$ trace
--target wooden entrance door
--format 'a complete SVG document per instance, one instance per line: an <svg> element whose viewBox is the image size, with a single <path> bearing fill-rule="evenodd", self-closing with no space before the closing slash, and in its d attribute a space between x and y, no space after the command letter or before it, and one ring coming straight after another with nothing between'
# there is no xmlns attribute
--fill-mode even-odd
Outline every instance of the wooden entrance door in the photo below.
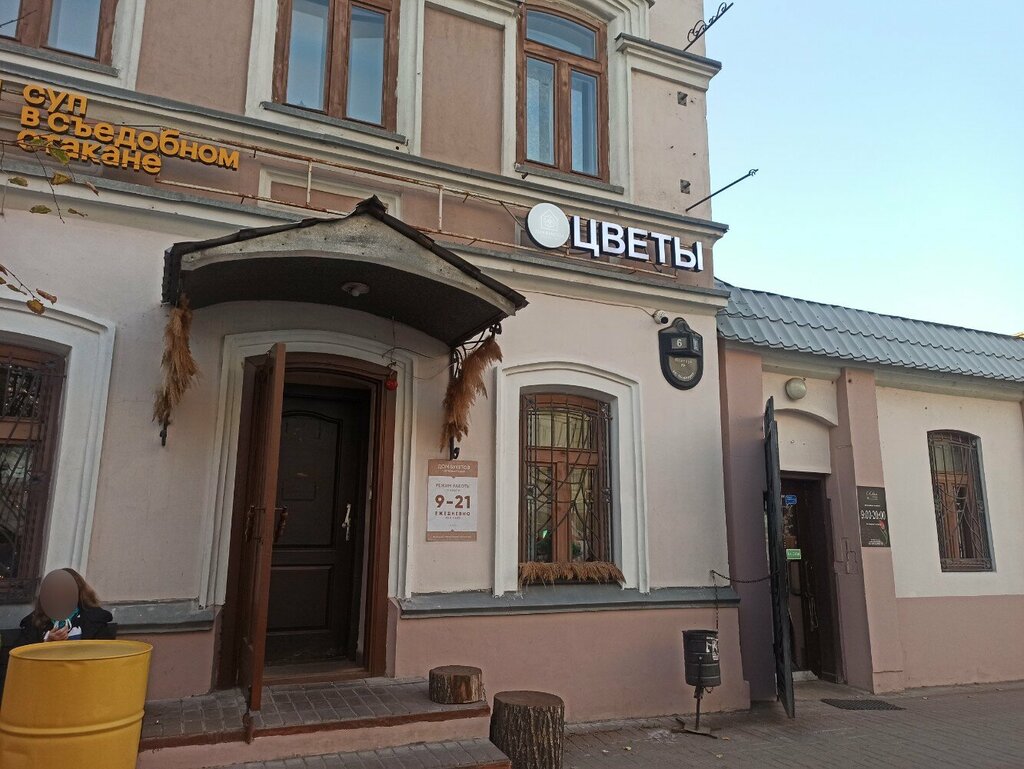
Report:
<svg viewBox="0 0 1024 769"><path fill-rule="evenodd" d="M241 534L238 651L238 683L246 693L250 710L260 710L267 622L267 603L265 599L269 586L276 498L285 369L285 348L283 344L275 344L265 358L257 363L254 384L251 436L247 465L248 473Z"/></svg>
<svg viewBox="0 0 1024 769"><path fill-rule="evenodd" d="M839 644L836 621L832 568L833 560L830 517L822 479L785 477L781 479L783 498L791 504L785 505L787 549L797 550L800 557L789 561L790 585L795 613L799 612L800 632L795 639L802 647L801 668L809 670L824 680L841 683Z"/></svg>
<svg viewBox="0 0 1024 769"><path fill-rule="evenodd" d="M258 709L268 641L272 658L296 654L312 657L337 651L353 660L357 646L363 650L357 662L372 676L384 675L386 664L388 581L396 401L395 391L385 387L392 370L380 365L315 353L291 353L286 360L290 386L325 387L331 393L359 391L361 400L356 421L362 425L362 447L352 465L342 458L333 464L358 467L363 474L352 509L350 553L343 548L327 555L319 490L313 499L277 500L279 491L285 497L310 495L276 481L281 452L280 433L284 411L284 348L280 345L268 361L249 359L243 389L230 557L223 614L221 652L217 674L218 688L246 687L252 711ZM344 596L337 617L314 623L308 617L288 618L279 613L303 607L286 606L276 599L270 623L272 581L287 570L311 579L316 574L335 591L326 601L331 607L337 594L353 596L346 608ZM349 483L340 472L336 481L332 541L344 540L344 515ZM322 576L326 570L346 572L352 564L351 592ZM341 406L333 415L320 413L318 419L340 423L352 421ZM305 650L297 640L279 642L277 638L298 629L294 635L313 639ZM303 604L305 586L290 590L293 604ZM308 504L315 511L308 522L300 522ZM345 428L338 431L343 447L334 453L343 456ZM255 509L265 511L255 529ZM274 509L289 504L288 517ZM272 546L274 535L279 534L276 555ZM365 574L366 588L362 591L358 579ZM311 392L295 390L289 394L310 396ZM289 465L291 474L307 471ZM354 597L365 595L365 607Z"/></svg>
<svg viewBox="0 0 1024 769"><path fill-rule="evenodd" d="M355 659L360 610L362 551L368 452L369 390L289 385L286 389L282 419L277 505L284 511L279 519L272 557L266 648L266 662L277 664L341 658Z"/></svg>

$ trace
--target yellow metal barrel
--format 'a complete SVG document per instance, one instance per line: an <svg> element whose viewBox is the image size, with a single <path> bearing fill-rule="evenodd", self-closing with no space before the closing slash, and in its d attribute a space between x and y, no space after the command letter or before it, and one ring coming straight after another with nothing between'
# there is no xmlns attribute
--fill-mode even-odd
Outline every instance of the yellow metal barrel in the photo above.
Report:
<svg viewBox="0 0 1024 769"><path fill-rule="evenodd" d="M41 769L45 767L72 767L76 769L135 769L152 647L146 643L131 641L76 640L35 644L11 650L0 712L0 766L4 769Z"/></svg>

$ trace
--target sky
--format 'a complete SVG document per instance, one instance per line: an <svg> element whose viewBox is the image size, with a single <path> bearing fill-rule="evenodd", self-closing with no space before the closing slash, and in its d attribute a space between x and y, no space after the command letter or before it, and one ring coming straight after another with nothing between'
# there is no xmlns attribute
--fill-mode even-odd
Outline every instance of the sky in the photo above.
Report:
<svg viewBox="0 0 1024 769"><path fill-rule="evenodd" d="M724 63L707 94L713 191L757 167L759 173L713 199L713 218L731 228L715 248L715 276L735 285L895 315L1005 333L1024 332L1024 0L973 0L969 3L940 0L816 0L736 0L734 5L707 33L707 55ZM714 13L720 2L705 1L707 15Z"/></svg>

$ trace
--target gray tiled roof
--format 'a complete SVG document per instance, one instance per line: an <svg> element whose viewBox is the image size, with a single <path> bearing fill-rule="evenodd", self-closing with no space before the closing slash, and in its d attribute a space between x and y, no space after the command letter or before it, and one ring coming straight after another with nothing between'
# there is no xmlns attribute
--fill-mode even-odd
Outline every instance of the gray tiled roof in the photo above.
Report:
<svg viewBox="0 0 1024 769"><path fill-rule="evenodd" d="M843 360L1024 383L1024 339L1000 334L920 321L798 299L771 293L736 287L719 282L720 286L732 291L728 305L718 313L718 333L721 338L774 349L808 353Z"/></svg>

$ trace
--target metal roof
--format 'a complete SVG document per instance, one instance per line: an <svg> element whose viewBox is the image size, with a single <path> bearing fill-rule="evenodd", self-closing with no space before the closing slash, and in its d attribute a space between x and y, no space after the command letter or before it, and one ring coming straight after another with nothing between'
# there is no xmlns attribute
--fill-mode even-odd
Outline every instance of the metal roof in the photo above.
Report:
<svg viewBox="0 0 1024 769"><path fill-rule="evenodd" d="M718 281L718 285L731 291L729 304L718 313L718 333L721 338L763 347L818 355L843 360L1014 382L1024 382L1024 338L880 314L737 287Z"/></svg>

